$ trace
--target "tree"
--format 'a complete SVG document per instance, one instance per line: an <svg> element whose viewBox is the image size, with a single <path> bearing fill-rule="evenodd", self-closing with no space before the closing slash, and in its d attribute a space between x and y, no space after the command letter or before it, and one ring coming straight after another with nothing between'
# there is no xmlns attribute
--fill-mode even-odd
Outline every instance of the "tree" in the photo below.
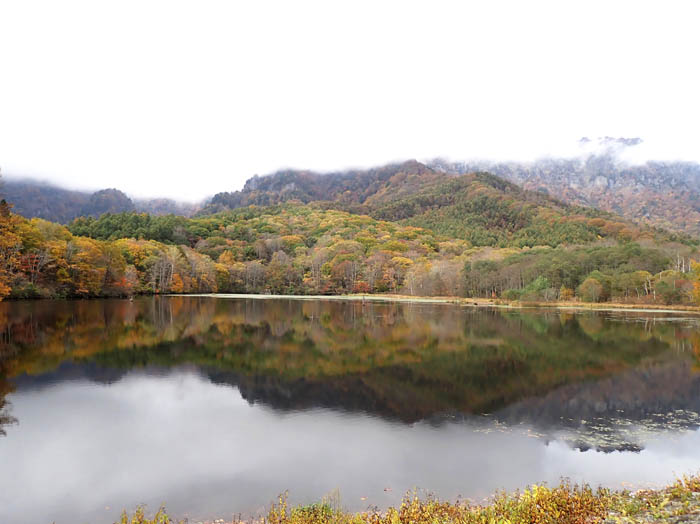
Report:
<svg viewBox="0 0 700 524"><path fill-rule="evenodd" d="M686 280L681 272L673 270L667 270L657 274L655 288L657 293L662 299L664 303L669 304L678 303L683 300L686 290ZM692 297L692 287L690 293Z"/></svg>
<svg viewBox="0 0 700 524"><path fill-rule="evenodd" d="M393 269L391 282L392 281L392 289L396 290L403 284L403 280L408 268L413 265L413 261L407 257L399 256L395 256L390 259L391 268Z"/></svg>
<svg viewBox="0 0 700 524"><path fill-rule="evenodd" d="M266 272L266 281L271 290L274 292L280 293L293 291L293 286L297 279L297 274L293 266L291 258L282 250L277 250L272 256Z"/></svg>
<svg viewBox="0 0 700 524"><path fill-rule="evenodd" d="M252 261L245 264L245 286L246 290L255 292L258 291L262 283L265 273L265 267L258 261Z"/></svg>
<svg viewBox="0 0 700 524"><path fill-rule="evenodd" d="M700 263L693 260L690 262L691 268L691 272L693 279L693 289L692 294L696 304L700 305Z"/></svg>
<svg viewBox="0 0 700 524"><path fill-rule="evenodd" d="M592 277L588 277L577 289L577 295L585 302L598 302L601 298L603 294L603 285L596 279Z"/></svg>
<svg viewBox="0 0 700 524"><path fill-rule="evenodd" d="M569 301L573 299L574 295L574 291L572 289L565 287L562 283L562 285L559 291L559 300L564 301Z"/></svg>
<svg viewBox="0 0 700 524"><path fill-rule="evenodd" d="M4 199L0 201L0 300L11 293L13 277L18 269L20 262L20 254L22 245L20 237L18 233L18 218L11 213L11 207Z"/></svg>

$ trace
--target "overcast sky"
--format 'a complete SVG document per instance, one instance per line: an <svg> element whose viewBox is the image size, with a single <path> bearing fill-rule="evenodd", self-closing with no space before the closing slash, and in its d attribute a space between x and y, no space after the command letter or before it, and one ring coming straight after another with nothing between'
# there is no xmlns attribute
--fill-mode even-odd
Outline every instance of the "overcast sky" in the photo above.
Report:
<svg viewBox="0 0 700 524"><path fill-rule="evenodd" d="M81 188L117 187L135 196L169 196L193 201L219 191L239 189L248 177L286 167L326 170L375 165L397 160L441 156L456 160L477 158L526 159L548 154L572 154L580 136L643 137L643 155L663 159L700 159L700 75L698 65L700 4L696 2L591 1L573 2L447 2L369 1L332 2L134 1L21 1L0 2L0 164L3 174L31 176Z"/></svg>

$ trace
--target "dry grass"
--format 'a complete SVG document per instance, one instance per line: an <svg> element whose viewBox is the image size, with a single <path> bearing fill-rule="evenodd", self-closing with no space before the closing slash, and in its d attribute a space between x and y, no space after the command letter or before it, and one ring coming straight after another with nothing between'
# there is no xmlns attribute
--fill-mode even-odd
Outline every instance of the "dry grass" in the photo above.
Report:
<svg viewBox="0 0 700 524"><path fill-rule="evenodd" d="M499 493L487 505L477 505L464 502L451 503L432 498L421 498L414 494L408 494L399 507L392 507L385 511L352 513L342 510L337 502L327 501L305 506L289 507L286 495L282 495L265 516L247 521L237 520L231 524L452 524L582 524L598 522L640 523L653 522L700 522L700 476L685 476L662 490L645 490L634 493L604 489L594 490L588 486L576 486L564 481L556 487L534 485L523 491L511 494ZM118 524L174 524L162 508L152 520L145 517L143 509L139 508L131 518L125 512Z"/></svg>

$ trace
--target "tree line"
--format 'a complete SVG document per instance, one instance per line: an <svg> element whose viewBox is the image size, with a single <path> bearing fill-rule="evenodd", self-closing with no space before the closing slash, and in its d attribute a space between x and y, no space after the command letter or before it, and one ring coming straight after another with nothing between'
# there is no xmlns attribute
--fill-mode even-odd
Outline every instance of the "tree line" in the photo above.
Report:
<svg viewBox="0 0 700 524"><path fill-rule="evenodd" d="M40 219L26 219L13 213L8 203L0 204L0 295L19 298L124 296L147 293L229 292L302 294L393 293L501 298L513 300L563 300L686 303L697 301L700 272L695 260L700 258L694 245L641 236L635 240L602 236L586 245L482 247L462 238L452 238L427 229L315 205L292 202L264 208L253 206L193 220L175 215L157 217L142 213L105 214L98 219L81 217L66 227Z"/></svg>

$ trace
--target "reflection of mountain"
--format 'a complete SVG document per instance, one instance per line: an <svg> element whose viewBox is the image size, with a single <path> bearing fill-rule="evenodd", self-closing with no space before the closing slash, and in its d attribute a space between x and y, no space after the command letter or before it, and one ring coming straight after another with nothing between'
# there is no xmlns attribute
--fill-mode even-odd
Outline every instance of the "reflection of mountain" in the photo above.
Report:
<svg viewBox="0 0 700 524"><path fill-rule="evenodd" d="M662 432L696 429L700 428L700 375L693 372L687 362L681 361L629 370L608 378L563 386L543 396L524 399L495 412L484 421L479 415L458 413L433 413L428 416L435 424L447 421L462 420L489 428L492 422L497 431L519 426L531 427L543 438L565 440L581 450L592 448L602 451L637 451L643 448L645 442ZM425 417L419 406L407 400L404 404L396 404L393 399L379 396L362 377L348 377L328 383L314 383L301 379L289 382L273 377L253 377L237 376L220 372L213 372L208 374L214 382L230 384L238 387L243 397L252 403L259 402L278 409L293 410L322 407L371 413L387 418L413 422Z"/></svg>
<svg viewBox="0 0 700 524"><path fill-rule="evenodd" d="M261 403L282 410L301 410L315 408L329 408L374 414L390 419L396 418L396 412L363 383L362 378L356 376L344 377L328 382L309 381L302 378L290 381L270 376L247 376L217 371L207 373L213 382L236 386L244 399L251 403ZM410 410L410 405L404 407ZM401 413L404 417L407 413Z"/></svg>
<svg viewBox="0 0 700 524"><path fill-rule="evenodd" d="M85 380L102 384L111 384L116 382L122 378L127 374L128 370L122 369L106 368L93 362L84 362L78 363L70 361L65 361L58 365L57 369L38 375L33 375L23 374L12 379L12 382L16 389L25 391L42 389L52 385L68 381Z"/></svg>
<svg viewBox="0 0 700 524"><path fill-rule="evenodd" d="M496 419L507 424L529 424L551 436L558 434L571 441L582 450L591 447L606 451L618 449L640 449L644 441L660 431L687 429L697 429L700 425L700 375L692 370L689 361L679 360L627 370L616 375L592 382L565 385L541 397L524 399L495 413Z"/></svg>
<svg viewBox="0 0 700 524"><path fill-rule="evenodd" d="M286 411L320 407L365 412L389 419L410 422L453 414L472 417L487 413L508 424L527 423L548 434L560 431L597 435L605 421L645 422L652 415L680 410L700 412L700 384L690 369L693 343L698 341L697 325L686 322L613 322L596 313L522 312L461 308L455 306L283 300L221 300L189 297L153 298L128 301L50 302L0 304L0 322L4 335L0 342L0 372L18 389L34 388L61 381L83 378L108 383L118 380L126 370L141 369L148 373L177 366L196 366L214 382L235 385L246 399ZM584 446L593 441L573 436Z"/></svg>

